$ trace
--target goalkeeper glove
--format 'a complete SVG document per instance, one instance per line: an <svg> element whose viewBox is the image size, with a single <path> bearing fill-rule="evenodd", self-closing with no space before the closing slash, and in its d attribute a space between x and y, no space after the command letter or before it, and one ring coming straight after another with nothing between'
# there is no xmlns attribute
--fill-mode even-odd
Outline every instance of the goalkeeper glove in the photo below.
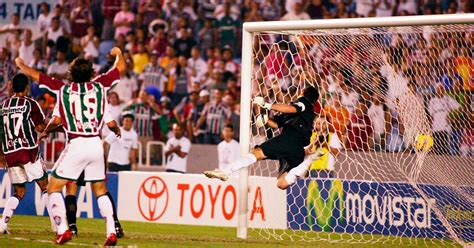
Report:
<svg viewBox="0 0 474 248"><path fill-rule="evenodd" d="M264 127L268 121L268 116L265 114L260 114L262 115L258 115L256 119L256 126L259 128Z"/></svg>
<svg viewBox="0 0 474 248"><path fill-rule="evenodd" d="M265 109L270 110L271 110L272 104L270 103L265 102L264 98L259 96L253 99L254 104L256 104Z"/></svg>

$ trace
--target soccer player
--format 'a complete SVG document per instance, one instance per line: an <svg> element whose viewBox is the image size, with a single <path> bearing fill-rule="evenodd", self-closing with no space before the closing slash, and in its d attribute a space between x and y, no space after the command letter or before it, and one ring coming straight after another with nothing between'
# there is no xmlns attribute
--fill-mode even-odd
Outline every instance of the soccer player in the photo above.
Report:
<svg viewBox="0 0 474 248"><path fill-rule="evenodd" d="M15 61L20 70L37 82L48 87L52 90L57 92L60 116L55 123L60 122L66 132L68 139L68 146L62 153L53 170L51 180L48 186L49 204L57 229L56 244L64 244L72 238L67 224L65 203L61 191L70 179L76 181L84 170L84 180L92 183L91 187L97 198L99 209L106 222L107 237L105 245L115 245L117 241L113 215L113 206L110 200L106 195L104 154L102 142L99 136L100 130L103 124L104 111L106 103L106 90L119 81L120 75L124 73L126 68L120 48L113 48L110 53L116 57L114 67L104 74L92 79L94 72L91 61L81 58L76 58L69 67L69 76L71 83L66 85L61 81L47 76L25 65L19 57Z"/></svg>
<svg viewBox="0 0 474 248"><path fill-rule="evenodd" d="M84 170L79 177L77 181L69 181L66 185L66 194L65 198L66 214L68 224L68 228L71 233L71 235L78 236L78 231L76 223L77 205L77 199L76 197L79 186L86 186L86 182L84 180ZM120 138L122 133L116 122L112 117L108 108L111 105L106 104L105 109L104 117L104 121L107 125L107 127L114 133L110 133L110 135L114 135ZM45 131L41 134L41 138L47 137L50 133L57 130L63 127L54 123L61 123L54 119L60 116L58 105L56 105L53 114L53 118L48 125ZM106 194L112 204L113 210L113 215L115 227L117 238L120 238L124 236L124 232L118 219L113 197L108 190Z"/></svg>
<svg viewBox="0 0 474 248"><path fill-rule="evenodd" d="M268 103L261 97L255 97L252 102L264 109L276 111L282 114L276 115L274 120L269 119L266 114L259 115L256 120L256 125L262 127L266 125L272 128L282 128L281 134L270 139L255 148L250 154L231 163L228 168L223 170L205 171L204 174L210 178L217 178L225 182L231 174L258 161L267 159L280 160L280 165L277 186L281 189L286 189L294 178L288 178L296 176L288 173L291 169L296 167L305 160L305 147L309 145L312 132L313 122L316 115L313 110L313 106L317 101L319 97L319 92L317 88L310 86L305 88L301 96L294 102L290 104ZM306 158L309 160L314 158L320 156L319 152L309 155L313 158Z"/></svg>
<svg viewBox="0 0 474 248"><path fill-rule="evenodd" d="M47 202L47 192L48 178L42 158L40 157L38 145L36 141L37 137L37 132L41 132L45 129L44 115L38 103L27 96L29 91L29 81L26 75L19 73L12 78L12 85L14 93L12 97L5 99L2 104L2 116L0 128L1 130L2 148L5 158L9 177L14 189L14 195L7 200L0 223L0 233L5 234L9 234L8 223L17 207L25 194L25 183L35 181L38 185Z"/></svg>

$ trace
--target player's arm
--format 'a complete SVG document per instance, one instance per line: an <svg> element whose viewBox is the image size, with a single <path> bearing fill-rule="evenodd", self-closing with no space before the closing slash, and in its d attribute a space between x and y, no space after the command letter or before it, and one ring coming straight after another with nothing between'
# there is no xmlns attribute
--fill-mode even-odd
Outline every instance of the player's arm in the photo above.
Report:
<svg viewBox="0 0 474 248"><path fill-rule="evenodd" d="M118 69L121 75L124 75L126 71L126 63L123 56L122 52L119 47L114 47L110 52L111 55L116 57L115 58L114 67Z"/></svg>
<svg viewBox="0 0 474 248"><path fill-rule="evenodd" d="M273 104L265 102L264 98L262 97L256 97L253 99L253 103L259 105L259 106L268 110L274 110L283 113L291 114L292 113L296 113L300 111L304 111L305 108L303 103L299 102L293 105L277 103ZM300 106L301 110L298 109L297 106Z"/></svg>
<svg viewBox="0 0 474 248"><path fill-rule="evenodd" d="M131 169L133 170L137 170L137 154L138 150L132 148L130 151L130 155L129 157L131 165Z"/></svg>
<svg viewBox="0 0 474 248"><path fill-rule="evenodd" d="M45 138L51 133L57 130L61 125L61 117L57 116L53 116L53 117L46 126L41 133L38 138L38 143L43 139Z"/></svg>
<svg viewBox="0 0 474 248"><path fill-rule="evenodd" d="M18 56L15 60L15 62L17 66L21 71L23 73L27 76L31 78L33 80L37 82L39 82L41 72L38 71L26 65L23 60L19 57Z"/></svg>
<svg viewBox="0 0 474 248"><path fill-rule="evenodd" d="M116 136L120 138L121 136L121 131L117 124L115 120L111 120L113 121L106 122L108 123L106 124L110 131L112 131Z"/></svg>

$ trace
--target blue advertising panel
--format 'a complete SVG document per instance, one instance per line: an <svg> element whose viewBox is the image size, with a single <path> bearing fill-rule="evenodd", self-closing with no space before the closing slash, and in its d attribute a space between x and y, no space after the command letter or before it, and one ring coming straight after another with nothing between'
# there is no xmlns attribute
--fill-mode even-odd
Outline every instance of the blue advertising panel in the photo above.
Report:
<svg viewBox="0 0 474 248"><path fill-rule="evenodd" d="M466 241L474 241L474 227L473 223L474 203L467 198L474 196L474 187L445 186L426 184L421 184L415 187L406 183L381 183L365 181L348 181L336 179L306 179L299 181L287 190L288 228L298 230L306 230L347 233L377 234L425 238L452 238L442 221L448 222L453 228L454 233L460 238Z"/></svg>
<svg viewBox="0 0 474 248"><path fill-rule="evenodd" d="M26 187L26 196L23 198L15 212L15 214L24 215L47 215L47 212L44 199L42 199L42 195L39 187L33 183L28 183ZM101 218L96 199L92 191L89 183L84 187L80 187L77 194L77 200L78 214L83 218ZM0 211L2 211L8 199L13 193L13 188L10 182L8 174L5 170L0 170ZM118 173L107 173L107 179L106 184L109 191L114 198L115 202L117 202L118 182Z"/></svg>

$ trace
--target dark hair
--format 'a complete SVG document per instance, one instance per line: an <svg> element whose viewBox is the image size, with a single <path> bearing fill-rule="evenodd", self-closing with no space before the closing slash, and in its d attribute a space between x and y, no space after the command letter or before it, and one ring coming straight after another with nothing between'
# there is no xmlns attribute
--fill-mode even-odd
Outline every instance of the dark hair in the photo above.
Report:
<svg viewBox="0 0 474 248"><path fill-rule="evenodd" d="M310 87L305 88L303 92L303 96L309 101L312 103L315 103L319 98L319 90L313 86L308 86Z"/></svg>
<svg viewBox="0 0 474 248"><path fill-rule="evenodd" d="M19 14L17 13L15 13L11 16L14 16L18 18L20 18Z"/></svg>
<svg viewBox="0 0 474 248"><path fill-rule="evenodd" d="M91 79L94 74L94 70L91 62L90 61L83 58L77 58L72 61L72 62L69 69L71 79L70 81L77 83L85 83L91 80Z"/></svg>
<svg viewBox="0 0 474 248"><path fill-rule="evenodd" d="M57 16L54 17L50 20L54 21L57 20L55 21L60 21L60 18Z"/></svg>
<svg viewBox="0 0 474 248"><path fill-rule="evenodd" d="M27 76L25 74L21 73L18 73L13 77L12 82L12 86L13 90L15 93L19 93L24 92L29 82L29 80Z"/></svg>
<svg viewBox="0 0 474 248"><path fill-rule="evenodd" d="M232 124L227 124L227 126L226 124L224 128L230 128L233 132L234 128Z"/></svg>
<svg viewBox="0 0 474 248"><path fill-rule="evenodd" d="M123 120L126 118L131 118L133 122L134 120L135 119L133 114L131 113L126 113L128 114L124 114L122 117L122 121Z"/></svg>

